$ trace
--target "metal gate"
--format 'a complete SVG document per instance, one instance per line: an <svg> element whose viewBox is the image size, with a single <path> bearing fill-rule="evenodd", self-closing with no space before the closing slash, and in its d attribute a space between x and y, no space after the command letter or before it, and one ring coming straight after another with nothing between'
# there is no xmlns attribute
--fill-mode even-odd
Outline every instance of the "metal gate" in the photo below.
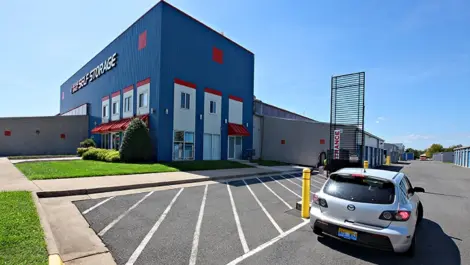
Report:
<svg viewBox="0 0 470 265"><path fill-rule="evenodd" d="M364 158L363 154L365 138L364 131L364 118L365 104L364 100L365 90L365 72L361 72L336 76L331 77L331 101L330 124L330 143L328 153L328 158L327 169L331 172L335 171L344 167L362 167Z"/></svg>

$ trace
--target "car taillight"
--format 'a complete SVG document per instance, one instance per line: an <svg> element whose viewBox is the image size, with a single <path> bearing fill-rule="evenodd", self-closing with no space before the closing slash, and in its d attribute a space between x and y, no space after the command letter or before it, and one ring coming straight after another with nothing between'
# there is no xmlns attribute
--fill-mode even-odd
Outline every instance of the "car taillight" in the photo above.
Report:
<svg viewBox="0 0 470 265"><path fill-rule="evenodd" d="M383 220L396 221L407 221L410 217L411 213L410 211L406 211L400 210L398 211L385 211L380 215L379 219Z"/></svg>
<svg viewBox="0 0 470 265"><path fill-rule="evenodd" d="M322 207L327 208L328 206L328 205L325 199L321 198L316 194L314 194L313 197L313 203L314 203L321 206Z"/></svg>

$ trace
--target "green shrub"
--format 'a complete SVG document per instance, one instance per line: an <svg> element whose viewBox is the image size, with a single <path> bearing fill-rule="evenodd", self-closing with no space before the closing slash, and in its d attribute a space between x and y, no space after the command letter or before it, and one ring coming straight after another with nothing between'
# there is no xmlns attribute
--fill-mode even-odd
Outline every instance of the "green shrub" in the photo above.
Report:
<svg viewBox="0 0 470 265"><path fill-rule="evenodd" d="M94 140L90 138L88 139L83 140L85 141L80 142L80 147L83 148L96 147L96 144Z"/></svg>
<svg viewBox="0 0 470 265"><path fill-rule="evenodd" d="M108 162L120 162L120 156L119 151L115 150L108 150L110 151L106 153L105 157L105 161Z"/></svg>
<svg viewBox="0 0 470 265"><path fill-rule="evenodd" d="M119 162L120 158L119 151L113 150L94 148L90 148L83 154L82 159L87 160L91 160L109 162Z"/></svg>
<svg viewBox="0 0 470 265"><path fill-rule="evenodd" d="M126 130L124 134L121 146L119 151L120 155L121 161L130 163L143 162L151 162L153 153L152 143L149 132L146 126L142 120L136 118L132 120L130 124Z"/></svg>
<svg viewBox="0 0 470 265"><path fill-rule="evenodd" d="M91 148L93 148L91 147L89 148L77 148L77 155L81 157L82 157L85 152L86 152Z"/></svg>

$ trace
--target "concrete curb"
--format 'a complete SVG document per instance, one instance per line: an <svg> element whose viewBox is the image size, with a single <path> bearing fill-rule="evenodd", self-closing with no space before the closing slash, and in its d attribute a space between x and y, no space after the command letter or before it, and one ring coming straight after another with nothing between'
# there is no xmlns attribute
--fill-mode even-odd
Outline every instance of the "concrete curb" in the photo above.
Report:
<svg viewBox="0 0 470 265"><path fill-rule="evenodd" d="M118 186L106 187L101 187L86 189L82 189L59 191L42 191L36 193L39 198L58 197L69 196L82 195L86 195L96 193L110 192L153 187L165 186L183 184L190 183L194 183L206 181L214 181L227 180L246 177L253 176L273 175L280 174L287 174L298 173L300 170L294 170L290 171L283 172L279 171L275 171L255 174L243 174L227 176L215 177L205 177L190 179L170 181L147 183L134 184Z"/></svg>
<svg viewBox="0 0 470 265"><path fill-rule="evenodd" d="M50 255L49 258L49 265L64 265L64 264L59 255L55 254L56 255Z"/></svg>
<svg viewBox="0 0 470 265"><path fill-rule="evenodd" d="M34 201L40 221L42 227L44 232L44 238L46 242L47 249L49 256L49 265L63 265L62 259L60 258L58 248L46 215L43 208L39 201L38 195L34 192L31 192Z"/></svg>

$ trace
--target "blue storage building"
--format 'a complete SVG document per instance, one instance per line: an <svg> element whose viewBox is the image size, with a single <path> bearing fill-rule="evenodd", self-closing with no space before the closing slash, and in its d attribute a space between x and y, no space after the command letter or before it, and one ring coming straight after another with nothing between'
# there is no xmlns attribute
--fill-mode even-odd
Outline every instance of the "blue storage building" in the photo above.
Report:
<svg viewBox="0 0 470 265"><path fill-rule="evenodd" d="M454 149L454 164L464 167L470 167L470 146L466 146L468 147L463 147Z"/></svg>
<svg viewBox="0 0 470 265"><path fill-rule="evenodd" d="M122 134L132 118L137 117L147 123L154 147L156 158L160 161L185 160L215 160L236 159L241 158L243 150L252 148L252 138L254 86L254 54L241 46L164 1L160 1L66 81L60 87L60 115L89 115L90 136L103 148L117 148L122 138Z"/></svg>

